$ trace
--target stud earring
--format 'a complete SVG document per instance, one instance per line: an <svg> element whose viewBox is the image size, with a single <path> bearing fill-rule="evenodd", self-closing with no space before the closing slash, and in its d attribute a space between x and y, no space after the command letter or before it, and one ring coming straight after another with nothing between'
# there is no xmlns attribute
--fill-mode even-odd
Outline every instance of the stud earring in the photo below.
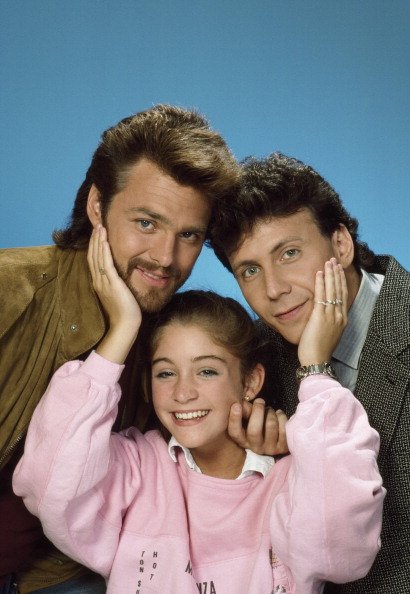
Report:
<svg viewBox="0 0 410 594"><path fill-rule="evenodd" d="M251 398L251 396L247 394L248 395L243 396L243 400L248 401L246 402L250 402Z"/></svg>

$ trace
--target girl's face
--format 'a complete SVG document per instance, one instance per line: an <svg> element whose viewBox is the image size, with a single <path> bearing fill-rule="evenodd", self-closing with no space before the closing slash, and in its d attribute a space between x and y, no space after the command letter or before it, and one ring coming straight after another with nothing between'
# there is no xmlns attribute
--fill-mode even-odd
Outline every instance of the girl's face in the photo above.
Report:
<svg viewBox="0 0 410 594"><path fill-rule="evenodd" d="M246 391L240 368L240 360L223 347L215 343L206 331L196 325L183 325L179 323L172 323L161 330L152 361L152 391L154 408L160 421L177 440L180 444L192 450L199 448L203 451L221 451L222 446L233 443L227 435L228 418L231 406L235 402L241 401Z"/></svg>

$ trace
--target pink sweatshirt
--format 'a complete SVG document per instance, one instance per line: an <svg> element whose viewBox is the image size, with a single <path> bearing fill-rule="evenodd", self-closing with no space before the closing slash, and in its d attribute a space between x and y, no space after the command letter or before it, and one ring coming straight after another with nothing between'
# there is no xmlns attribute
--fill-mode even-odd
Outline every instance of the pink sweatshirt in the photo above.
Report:
<svg viewBox="0 0 410 594"><path fill-rule="evenodd" d="M28 433L24 455L14 474L14 490L23 498L29 510L41 519L45 534L65 553L106 577L109 594L254 594L291 593L308 594L322 592L324 580L344 582L360 578L367 573L378 551L384 493L376 462L379 440L378 435L369 425L365 411L351 393L326 376L312 376L301 381L298 410L287 424L287 438L291 454L278 461L265 478L258 474L237 481L214 478L188 470L182 452L175 463L170 457L165 442L158 432L152 431L144 435L133 427L119 434L111 434L120 395L118 381L123 366L110 363L93 352L84 363L76 361L66 364L56 372L45 395L35 411Z"/></svg>

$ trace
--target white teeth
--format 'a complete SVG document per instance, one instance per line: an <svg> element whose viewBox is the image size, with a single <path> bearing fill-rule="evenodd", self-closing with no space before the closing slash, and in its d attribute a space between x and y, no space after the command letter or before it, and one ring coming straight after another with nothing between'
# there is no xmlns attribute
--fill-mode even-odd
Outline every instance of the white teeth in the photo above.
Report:
<svg viewBox="0 0 410 594"><path fill-rule="evenodd" d="M174 413L175 417L180 420L187 420L202 417L207 415L209 411L210 410L201 410L199 411L190 412L184 413Z"/></svg>

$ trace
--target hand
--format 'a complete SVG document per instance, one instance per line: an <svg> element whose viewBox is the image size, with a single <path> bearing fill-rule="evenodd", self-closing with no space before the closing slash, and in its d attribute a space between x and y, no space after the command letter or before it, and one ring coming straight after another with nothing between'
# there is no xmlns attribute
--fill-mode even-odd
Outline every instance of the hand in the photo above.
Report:
<svg viewBox="0 0 410 594"><path fill-rule="evenodd" d="M109 360L119 363L124 361L138 333L142 318L141 310L133 294L118 274L113 261L105 227L98 225L93 231L90 239L87 258L92 278L94 288L109 319L110 328L105 337L98 347L97 352Z"/></svg>
<svg viewBox="0 0 410 594"><path fill-rule="evenodd" d="M333 258L325 264L324 274L321 270L316 273L314 303L313 310L300 339L298 350L299 363L303 366L329 361L347 323L347 302L348 296L345 276L342 266L336 262L336 258ZM330 303L335 301L336 304Z"/></svg>
<svg viewBox="0 0 410 594"><path fill-rule="evenodd" d="M265 407L265 401L260 398L256 398L252 403L243 401L242 405L238 403L234 403L231 408L228 424L228 431L229 435L237 444L243 448L249 449L258 454L267 455L276 455L289 453L286 439L285 426L287 418L284 412L280 410L275 411L269 407ZM246 421L246 428L245 430L243 422Z"/></svg>

